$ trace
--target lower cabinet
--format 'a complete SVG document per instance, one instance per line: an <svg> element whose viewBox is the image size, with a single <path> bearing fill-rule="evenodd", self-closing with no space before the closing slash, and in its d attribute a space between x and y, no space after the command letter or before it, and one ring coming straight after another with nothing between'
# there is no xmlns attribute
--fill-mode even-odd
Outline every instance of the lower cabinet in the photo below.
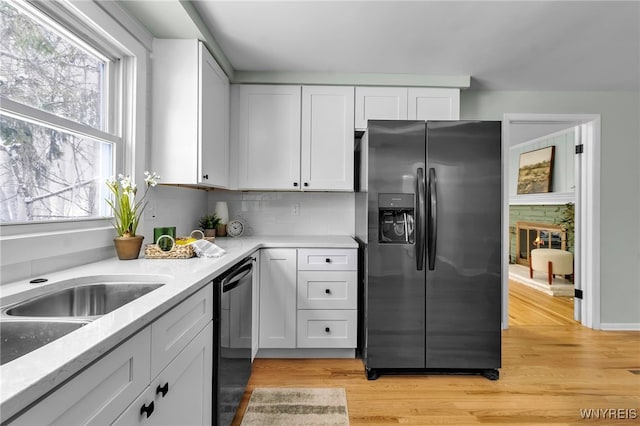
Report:
<svg viewBox="0 0 640 426"><path fill-rule="evenodd" d="M260 289L259 320L259 348L295 348L296 338L296 249L262 249L260 255Z"/></svg>
<svg viewBox="0 0 640 426"><path fill-rule="evenodd" d="M212 345L213 325L210 321L208 326L203 329L151 383L147 388L138 398L113 424L118 425L166 425L170 426L181 425L211 425L212 413Z"/></svg>
<svg viewBox="0 0 640 426"><path fill-rule="evenodd" d="M259 332L261 349L348 349L357 347L357 249L262 249L261 253L260 266L260 317Z"/></svg>
<svg viewBox="0 0 640 426"><path fill-rule="evenodd" d="M123 425L144 423L174 425L211 424L212 362L213 328L213 285L209 284L170 310L54 391L13 421L10 425L100 425L116 423Z"/></svg>
<svg viewBox="0 0 640 426"><path fill-rule="evenodd" d="M150 378L149 364L151 343L151 328L147 327L123 343L110 353L76 376L57 390L38 403L10 424L15 425L83 425L87 424L102 425L112 423L117 417L148 385Z"/></svg>

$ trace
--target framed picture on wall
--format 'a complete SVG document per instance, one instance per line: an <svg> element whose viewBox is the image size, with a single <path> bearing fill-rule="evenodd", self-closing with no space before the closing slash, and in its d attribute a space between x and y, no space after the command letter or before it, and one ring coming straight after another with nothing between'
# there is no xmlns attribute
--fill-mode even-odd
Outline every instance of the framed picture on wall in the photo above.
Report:
<svg viewBox="0 0 640 426"><path fill-rule="evenodd" d="M522 194L545 193L551 191L552 178L555 146L551 146L520 154L517 194Z"/></svg>

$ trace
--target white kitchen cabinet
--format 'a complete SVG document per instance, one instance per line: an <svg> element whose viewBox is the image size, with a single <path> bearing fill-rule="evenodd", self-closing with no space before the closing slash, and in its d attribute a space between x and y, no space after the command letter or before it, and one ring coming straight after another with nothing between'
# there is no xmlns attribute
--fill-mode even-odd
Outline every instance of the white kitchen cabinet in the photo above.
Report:
<svg viewBox="0 0 640 426"><path fill-rule="evenodd" d="M354 155L354 87L302 86L302 127L301 150L301 178L303 190L318 190L353 191Z"/></svg>
<svg viewBox="0 0 640 426"><path fill-rule="evenodd" d="M111 424L149 384L150 378L149 364L151 341L150 327L147 327L87 368L26 412L9 424L14 425L77 425L92 424L96 425Z"/></svg>
<svg viewBox="0 0 640 426"><path fill-rule="evenodd" d="M259 331L259 348L296 348L296 259L297 251L293 249L262 249L260 255L260 282Z"/></svg>
<svg viewBox="0 0 640 426"><path fill-rule="evenodd" d="M113 425L165 425L169 426L180 425L211 425L212 417L212 349L213 323L209 322L187 345L151 383L151 384L117 420Z"/></svg>
<svg viewBox="0 0 640 426"><path fill-rule="evenodd" d="M153 400L153 411L162 414L164 420L158 424L210 424L211 418L213 320L213 284L208 284L74 377L15 420L11 425L57 425L112 424L117 418L119 424L134 424L129 419L147 417L140 411L144 403L147 409ZM171 399L155 393L159 385L162 389L168 383ZM146 402L136 405L146 397Z"/></svg>
<svg viewBox="0 0 640 426"><path fill-rule="evenodd" d="M459 89L443 88L415 88L393 87L371 87L356 87L355 108L356 119L354 128L364 130L367 126L367 120L372 119L397 120L459 120Z"/></svg>
<svg viewBox="0 0 640 426"><path fill-rule="evenodd" d="M353 191L353 152L354 142L353 127L354 87L311 86L241 85L233 92L237 97L237 117L232 117L237 130L237 174L237 187L241 190L294 190L317 191Z"/></svg>
<svg viewBox="0 0 640 426"><path fill-rule="evenodd" d="M152 325L151 377L155 377L187 344L193 338L213 319L213 285L209 284L204 287L156 320Z"/></svg>
<svg viewBox="0 0 640 426"><path fill-rule="evenodd" d="M398 120L407 120L407 88L399 87L356 87L355 92L355 128L360 129L367 129L367 120L371 119Z"/></svg>
<svg viewBox="0 0 640 426"><path fill-rule="evenodd" d="M154 39L152 57L152 116L151 159L152 168L162 177L162 183L173 184L184 184L226 188L228 184L229 140L229 82L226 76L202 42L195 40Z"/></svg>
<svg viewBox="0 0 640 426"><path fill-rule="evenodd" d="M459 89L433 88L408 88L408 120L455 120L459 119Z"/></svg>
<svg viewBox="0 0 640 426"><path fill-rule="evenodd" d="M298 258L297 307L297 348L355 348L357 344L357 249L298 249Z"/></svg>
<svg viewBox="0 0 640 426"><path fill-rule="evenodd" d="M299 86L253 85L241 85L239 89L238 136L238 189L255 189L268 190L273 189L288 190L300 188L300 164L301 90Z"/></svg>

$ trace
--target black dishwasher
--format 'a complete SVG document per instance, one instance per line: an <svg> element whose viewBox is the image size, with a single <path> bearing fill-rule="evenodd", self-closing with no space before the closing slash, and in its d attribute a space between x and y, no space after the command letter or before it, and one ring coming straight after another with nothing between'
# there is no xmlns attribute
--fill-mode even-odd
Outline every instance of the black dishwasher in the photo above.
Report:
<svg viewBox="0 0 640 426"><path fill-rule="evenodd" d="M213 383L213 425L226 426L231 424L243 395L251 373L252 353L252 285L253 273L255 258L249 257L238 263L228 271L214 281L214 328L215 332L214 339L215 346L213 370L214 374Z"/></svg>

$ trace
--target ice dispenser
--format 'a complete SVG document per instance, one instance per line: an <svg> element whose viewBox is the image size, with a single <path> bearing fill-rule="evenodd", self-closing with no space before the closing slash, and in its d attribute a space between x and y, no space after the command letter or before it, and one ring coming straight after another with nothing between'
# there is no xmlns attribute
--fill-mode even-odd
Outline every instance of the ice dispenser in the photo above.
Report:
<svg viewBox="0 0 640 426"><path fill-rule="evenodd" d="M378 243L414 244L414 194L403 194L379 194L378 201L379 238Z"/></svg>

